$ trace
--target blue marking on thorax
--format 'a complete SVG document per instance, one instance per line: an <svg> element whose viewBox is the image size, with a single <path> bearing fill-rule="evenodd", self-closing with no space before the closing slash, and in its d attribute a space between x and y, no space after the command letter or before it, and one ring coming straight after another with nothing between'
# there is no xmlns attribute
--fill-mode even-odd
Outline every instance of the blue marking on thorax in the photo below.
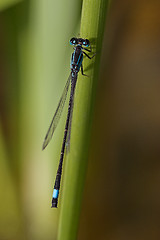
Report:
<svg viewBox="0 0 160 240"><path fill-rule="evenodd" d="M82 53L80 51L79 57L77 62L78 68L79 66L80 68L79 63Z"/></svg>
<svg viewBox="0 0 160 240"><path fill-rule="evenodd" d="M77 61L75 63L75 58L76 48L72 54L71 60L70 67L72 70L72 66L74 63L77 67L78 72L80 68L83 60L83 56L82 51L80 51L79 56ZM82 45L78 45L76 46L80 46Z"/></svg>
<svg viewBox="0 0 160 240"><path fill-rule="evenodd" d="M78 64L78 71L80 69L83 59L83 55L81 53L82 58L81 56L81 60Z"/></svg>
<svg viewBox="0 0 160 240"><path fill-rule="evenodd" d="M56 198L54 199L58 198L59 192L59 190L58 189L54 189L53 192L53 198Z"/></svg>

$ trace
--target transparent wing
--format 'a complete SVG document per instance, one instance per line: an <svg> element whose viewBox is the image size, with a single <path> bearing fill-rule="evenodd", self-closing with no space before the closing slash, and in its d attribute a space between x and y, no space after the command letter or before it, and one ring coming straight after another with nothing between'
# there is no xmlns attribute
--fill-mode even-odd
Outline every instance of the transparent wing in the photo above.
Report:
<svg viewBox="0 0 160 240"><path fill-rule="evenodd" d="M71 130L72 122L73 110L74 104L74 100L73 98L73 103L72 104L70 117L69 122L69 127L67 135L66 146L66 150L68 154L70 150L70 144ZM73 97L74 99L74 96Z"/></svg>
<svg viewBox="0 0 160 240"><path fill-rule="evenodd" d="M71 108L71 112L69 122L69 126L67 135L66 146L66 152L69 153L70 149L70 141L71 135L72 121L73 114L74 102L75 90L73 94L73 99ZM75 80L75 84L76 86L76 82Z"/></svg>
<svg viewBox="0 0 160 240"><path fill-rule="evenodd" d="M55 113L52 120L49 128L46 135L43 143L42 150L44 150L50 141L56 128L58 123L61 116L62 111L65 103L69 87L71 78L71 74L70 74L65 86L65 87L63 91L63 93L61 97Z"/></svg>

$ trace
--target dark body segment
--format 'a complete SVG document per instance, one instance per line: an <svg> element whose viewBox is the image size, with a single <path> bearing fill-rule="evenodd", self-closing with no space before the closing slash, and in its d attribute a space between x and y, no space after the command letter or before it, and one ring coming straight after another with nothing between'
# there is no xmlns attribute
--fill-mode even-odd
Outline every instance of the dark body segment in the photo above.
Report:
<svg viewBox="0 0 160 240"><path fill-rule="evenodd" d="M95 54L91 57L87 55L85 51L91 52L91 50L85 48L90 46L89 40L87 39L77 38L73 38L69 41L71 45L74 45L74 51L72 54L70 66L71 70L71 73L67 81L66 85L59 103L56 111L53 117L52 121L45 138L44 141L42 149L43 149L47 146L51 139L55 129L57 125L63 109L66 98L68 92L70 81L71 83L71 89L69 103L67 117L64 133L64 136L61 151L59 164L58 168L55 182L53 191L52 202L52 207L57 207L59 194L62 171L63 162L67 139L70 139L70 131L69 133L71 127L72 115L74 100L74 96L76 85L79 70L81 69L83 76L83 68L82 64L83 60L83 54L84 54L90 59L95 56Z"/></svg>

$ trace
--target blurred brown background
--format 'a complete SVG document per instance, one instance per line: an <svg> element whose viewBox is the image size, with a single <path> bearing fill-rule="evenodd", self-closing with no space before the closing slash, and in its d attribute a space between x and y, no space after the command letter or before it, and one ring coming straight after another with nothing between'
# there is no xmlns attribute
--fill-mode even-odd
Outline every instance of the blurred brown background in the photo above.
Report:
<svg viewBox="0 0 160 240"><path fill-rule="evenodd" d="M83 205L83 209L79 234L79 240L95 239L108 240L149 240L151 239L156 240L160 239L160 131L160 25L160 2L155 0L151 1L125 1L127 0L117 1L113 0L106 23L105 37L103 45L103 52L101 62L101 70L92 135L92 141L91 146L87 180Z"/></svg>

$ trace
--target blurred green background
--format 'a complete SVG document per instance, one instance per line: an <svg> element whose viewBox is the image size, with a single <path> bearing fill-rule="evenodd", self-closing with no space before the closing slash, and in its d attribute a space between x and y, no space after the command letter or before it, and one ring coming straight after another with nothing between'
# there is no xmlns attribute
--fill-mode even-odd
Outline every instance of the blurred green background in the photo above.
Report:
<svg viewBox="0 0 160 240"><path fill-rule="evenodd" d="M78 236L78 240L96 239L105 240L139 240L160 239L159 221L160 217L160 192L159 188L160 176L160 85L160 2L155 0L116 1L112 0L106 25L101 62L100 78L99 78L90 149L89 163ZM50 209L53 183L56 172L63 133L65 114L60 122L52 142L43 153L41 149L44 137L69 73L70 56L73 48L69 46L69 39L79 33L82 1L28 0L0 0L0 7L0 197L0 240L37 239L56 239L59 214L59 209Z"/></svg>

